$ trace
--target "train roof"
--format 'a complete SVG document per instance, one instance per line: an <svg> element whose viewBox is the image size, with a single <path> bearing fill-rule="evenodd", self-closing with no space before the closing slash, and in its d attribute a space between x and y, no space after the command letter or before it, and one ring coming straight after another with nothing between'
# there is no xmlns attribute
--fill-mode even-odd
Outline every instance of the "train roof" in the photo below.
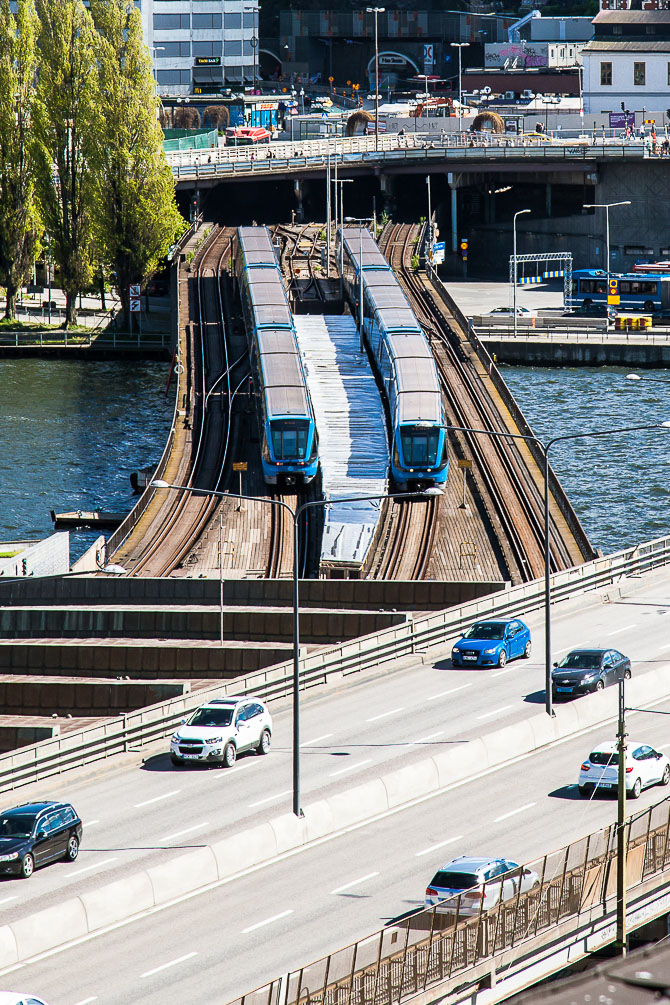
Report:
<svg viewBox="0 0 670 1005"><path fill-rule="evenodd" d="M364 283L367 288L376 290L387 288L398 288L399 286L397 279L393 271L390 269L371 271L364 274Z"/></svg>
<svg viewBox="0 0 670 1005"><path fill-rule="evenodd" d="M397 395L397 404L396 417L398 422L411 424L421 422L438 425L442 425L442 408L441 395L439 391L418 390L407 390Z"/></svg>
<svg viewBox="0 0 670 1005"><path fill-rule="evenodd" d="M273 248L245 248L243 250L244 259L247 267L270 267L277 268L277 259Z"/></svg>
<svg viewBox="0 0 670 1005"><path fill-rule="evenodd" d="M257 331L256 336L258 343L259 351L261 355L271 355L279 353L296 353L297 349L295 337L292 330L285 328L266 328L261 330Z"/></svg>
<svg viewBox="0 0 670 1005"><path fill-rule="evenodd" d="M408 301L402 289L396 284L395 286L367 287L368 293L368 299L373 309L380 310L385 310L391 308L411 309Z"/></svg>
<svg viewBox="0 0 670 1005"><path fill-rule="evenodd" d="M389 307L378 309L377 314L380 322L386 331L398 330L415 333L421 335L422 331L409 305L403 307Z"/></svg>
<svg viewBox="0 0 670 1005"><path fill-rule="evenodd" d="M439 394L440 390L435 367L432 359L413 358L409 360L397 360L396 373L397 386L399 393L424 391Z"/></svg>
<svg viewBox="0 0 670 1005"><path fill-rule="evenodd" d="M238 238L241 246L245 251L256 250L270 249L274 255L274 250L269 232L266 227L246 227L238 227Z"/></svg>
<svg viewBox="0 0 670 1005"><path fill-rule="evenodd" d="M387 344L391 355L396 359L427 359L434 363L433 356L430 348L423 334L412 332L407 333L391 334L387 335Z"/></svg>
<svg viewBox="0 0 670 1005"><path fill-rule="evenodd" d="M283 416L310 416L310 412L300 359L297 350L291 353L278 353L266 354L261 357L261 365L263 373L267 418L271 419Z"/></svg>

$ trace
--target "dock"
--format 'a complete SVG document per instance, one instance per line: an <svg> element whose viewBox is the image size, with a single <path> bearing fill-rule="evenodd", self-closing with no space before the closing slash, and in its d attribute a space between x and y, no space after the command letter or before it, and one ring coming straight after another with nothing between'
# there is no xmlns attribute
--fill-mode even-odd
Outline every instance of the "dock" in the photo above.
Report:
<svg viewBox="0 0 670 1005"><path fill-rule="evenodd" d="M58 530L82 528L99 529L116 529L123 521L127 514L121 513L98 511L84 511L80 510L57 513L51 509L51 518L54 524L54 529Z"/></svg>

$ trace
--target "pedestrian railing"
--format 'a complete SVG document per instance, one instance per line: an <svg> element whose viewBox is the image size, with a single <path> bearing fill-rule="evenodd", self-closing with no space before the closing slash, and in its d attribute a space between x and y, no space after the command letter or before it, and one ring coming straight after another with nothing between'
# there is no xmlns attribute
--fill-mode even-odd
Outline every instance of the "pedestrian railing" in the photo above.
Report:
<svg viewBox="0 0 670 1005"><path fill-rule="evenodd" d="M86 332L48 328L44 330L32 331L0 331L0 347L29 348L65 348L132 349L157 350L170 348L171 336L166 333L143 332L127 333L109 329L98 333L93 329Z"/></svg>
<svg viewBox="0 0 670 1005"><path fill-rule="evenodd" d="M187 695L181 696L73 731L0 755L0 791L8 791L133 747L150 743L170 734L186 714L212 698L233 694L252 694L268 700L290 696L293 690L293 662L289 661ZM325 683L334 675L338 677L372 668L434 646L444 646L446 641L462 633L474 621L484 616L515 616L542 608L545 601L543 578L442 611L414 618L377 633L320 649L299 658L300 688L304 689ZM553 575L551 579L552 599L556 602L599 589L607 589L621 578L641 575L670 563L670 537L664 537ZM169 452L167 447L155 474L158 478ZM112 537L129 533L125 522ZM154 490L149 488L141 498L150 498Z"/></svg>
<svg viewBox="0 0 670 1005"><path fill-rule="evenodd" d="M551 325L533 327L526 323L518 326L515 334L513 326L501 325L478 325L473 328L478 337L486 339L499 338L530 342L563 342L570 341L600 344L635 343L670 344L670 328L624 329L620 330L599 328Z"/></svg>
<svg viewBox="0 0 670 1005"><path fill-rule="evenodd" d="M473 900L462 894L447 906L423 910L374 933L234 1000L230 1005L398 1005L451 980L462 990L467 986L469 971L472 981L482 979L476 968L487 965L489 979L502 980L518 966L532 963L532 943L549 933L566 933L586 917L592 924L613 914L616 891L616 825L610 825L487 884L489 902L498 901L495 909L464 918L464 905ZM666 799L627 820L626 831L627 888L632 889L666 885L670 866L670 799ZM503 884L517 892L503 901Z"/></svg>

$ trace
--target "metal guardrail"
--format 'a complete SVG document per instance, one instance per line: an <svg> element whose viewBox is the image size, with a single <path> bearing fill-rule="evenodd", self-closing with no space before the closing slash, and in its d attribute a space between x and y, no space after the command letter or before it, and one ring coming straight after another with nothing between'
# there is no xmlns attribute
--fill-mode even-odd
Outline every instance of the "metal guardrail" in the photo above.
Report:
<svg viewBox="0 0 670 1005"><path fill-rule="evenodd" d="M153 349L170 347L171 336L167 334L150 332L142 334L130 334L109 330L97 335L91 332L77 332L47 328L43 331L8 331L0 332L0 346L20 348L38 347L51 348L80 348L93 346L103 348L138 348Z"/></svg>
<svg viewBox="0 0 670 1005"><path fill-rule="evenodd" d="M187 713L212 698L233 694L254 694L267 700L289 696L293 688L293 663L289 661L185 696L181 696L0 755L0 791L9 791L64 771L167 736ZM520 613L542 608L544 604L544 580L538 580L447 610L413 619L374 634L318 650L300 659L300 678L302 690L327 682L331 674L344 675L375 667L384 662L415 654L418 649L444 644L446 639L460 633L479 617ZM609 586L621 577L639 575L670 563L670 537L664 537L553 575L552 596L555 601Z"/></svg>
<svg viewBox="0 0 670 1005"><path fill-rule="evenodd" d="M519 341L547 342L558 341L562 342L571 341L601 344L632 344L636 343L665 344L670 343L670 328L661 329L657 328L615 330L614 328L597 330L562 326L543 327L517 326L516 337L512 326L497 325L477 325L474 330L479 338L501 338Z"/></svg>
<svg viewBox="0 0 670 1005"><path fill-rule="evenodd" d="M501 975L513 969L515 949L527 959L534 941L572 920L579 922L580 915L587 915L591 922L609 916L616 889L616 825L610 825L506 875L505 880L513 880L517 895L502 901L502 879L486 885L498 902L494 909L463 921L462 906L468 899L460 894L449 913L435 908L423 910L240 997L229 1005L380 1005L397 1005L433 987L437 996L448 994L448 989L438 987L452 978L461 990L468 986L468 973L487 961L493 975L497 957L501 957ZM657 877L665 884L664 872L670 867L670 798L628 819L626 833L628 888L635 888ZM526 868L538 875L535 888L522 893L520 879Z"/></svg>

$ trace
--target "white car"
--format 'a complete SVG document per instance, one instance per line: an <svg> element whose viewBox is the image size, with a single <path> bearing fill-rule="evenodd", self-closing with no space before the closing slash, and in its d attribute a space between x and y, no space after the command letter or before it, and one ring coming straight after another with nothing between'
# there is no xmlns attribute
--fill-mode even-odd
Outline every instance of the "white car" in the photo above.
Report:
<svg viewBox="0 0 670 1005"><path fill-rule="evenodd" d="M509 860L461 856L450 861L437 871L426 890L425 903L427 908L439 905L441 910L454 913L458 910L459 917L471 917L495 908L501 900L508 901L523 893L540 887L540 878L536 872Z"/></svg>
<svg viewBox="0 0 670 1005"><path fill-rule="evenodd" d="M272 733L272 720L266 705L259 698L231 696L227 698L213 699L196 710L189 718L184 720L171 739L170 757L173 764L178 767L191 762L210 763L231 767L239 753L250 750L264 755L269 753Z"/></svg>
<svg viewBox="0 0 670 1005"><path fill-rule="evenodd" d="M626 790L629 797L634 799L638 797L643 789L651 785L660 784L666 786L670 781L670 760L665 755L646 744L628 740L626 755ZM594 748L587 759L582 763L579 774L578 786L580 794L584 796L589 795L595 791L616 791L618 786L618 763L617 742L608 740Z"/></svg>
<svg viewBox="0 0 670 1005"><path fill-rule="evenodd" d="M489 315L499 315L503 316L505 315L514 316L514 309L510 306L502 306L494 309L489 312ZM516 313L518 317L531 318L537 317L535 311L522 306L517 306Z"/></svg>

